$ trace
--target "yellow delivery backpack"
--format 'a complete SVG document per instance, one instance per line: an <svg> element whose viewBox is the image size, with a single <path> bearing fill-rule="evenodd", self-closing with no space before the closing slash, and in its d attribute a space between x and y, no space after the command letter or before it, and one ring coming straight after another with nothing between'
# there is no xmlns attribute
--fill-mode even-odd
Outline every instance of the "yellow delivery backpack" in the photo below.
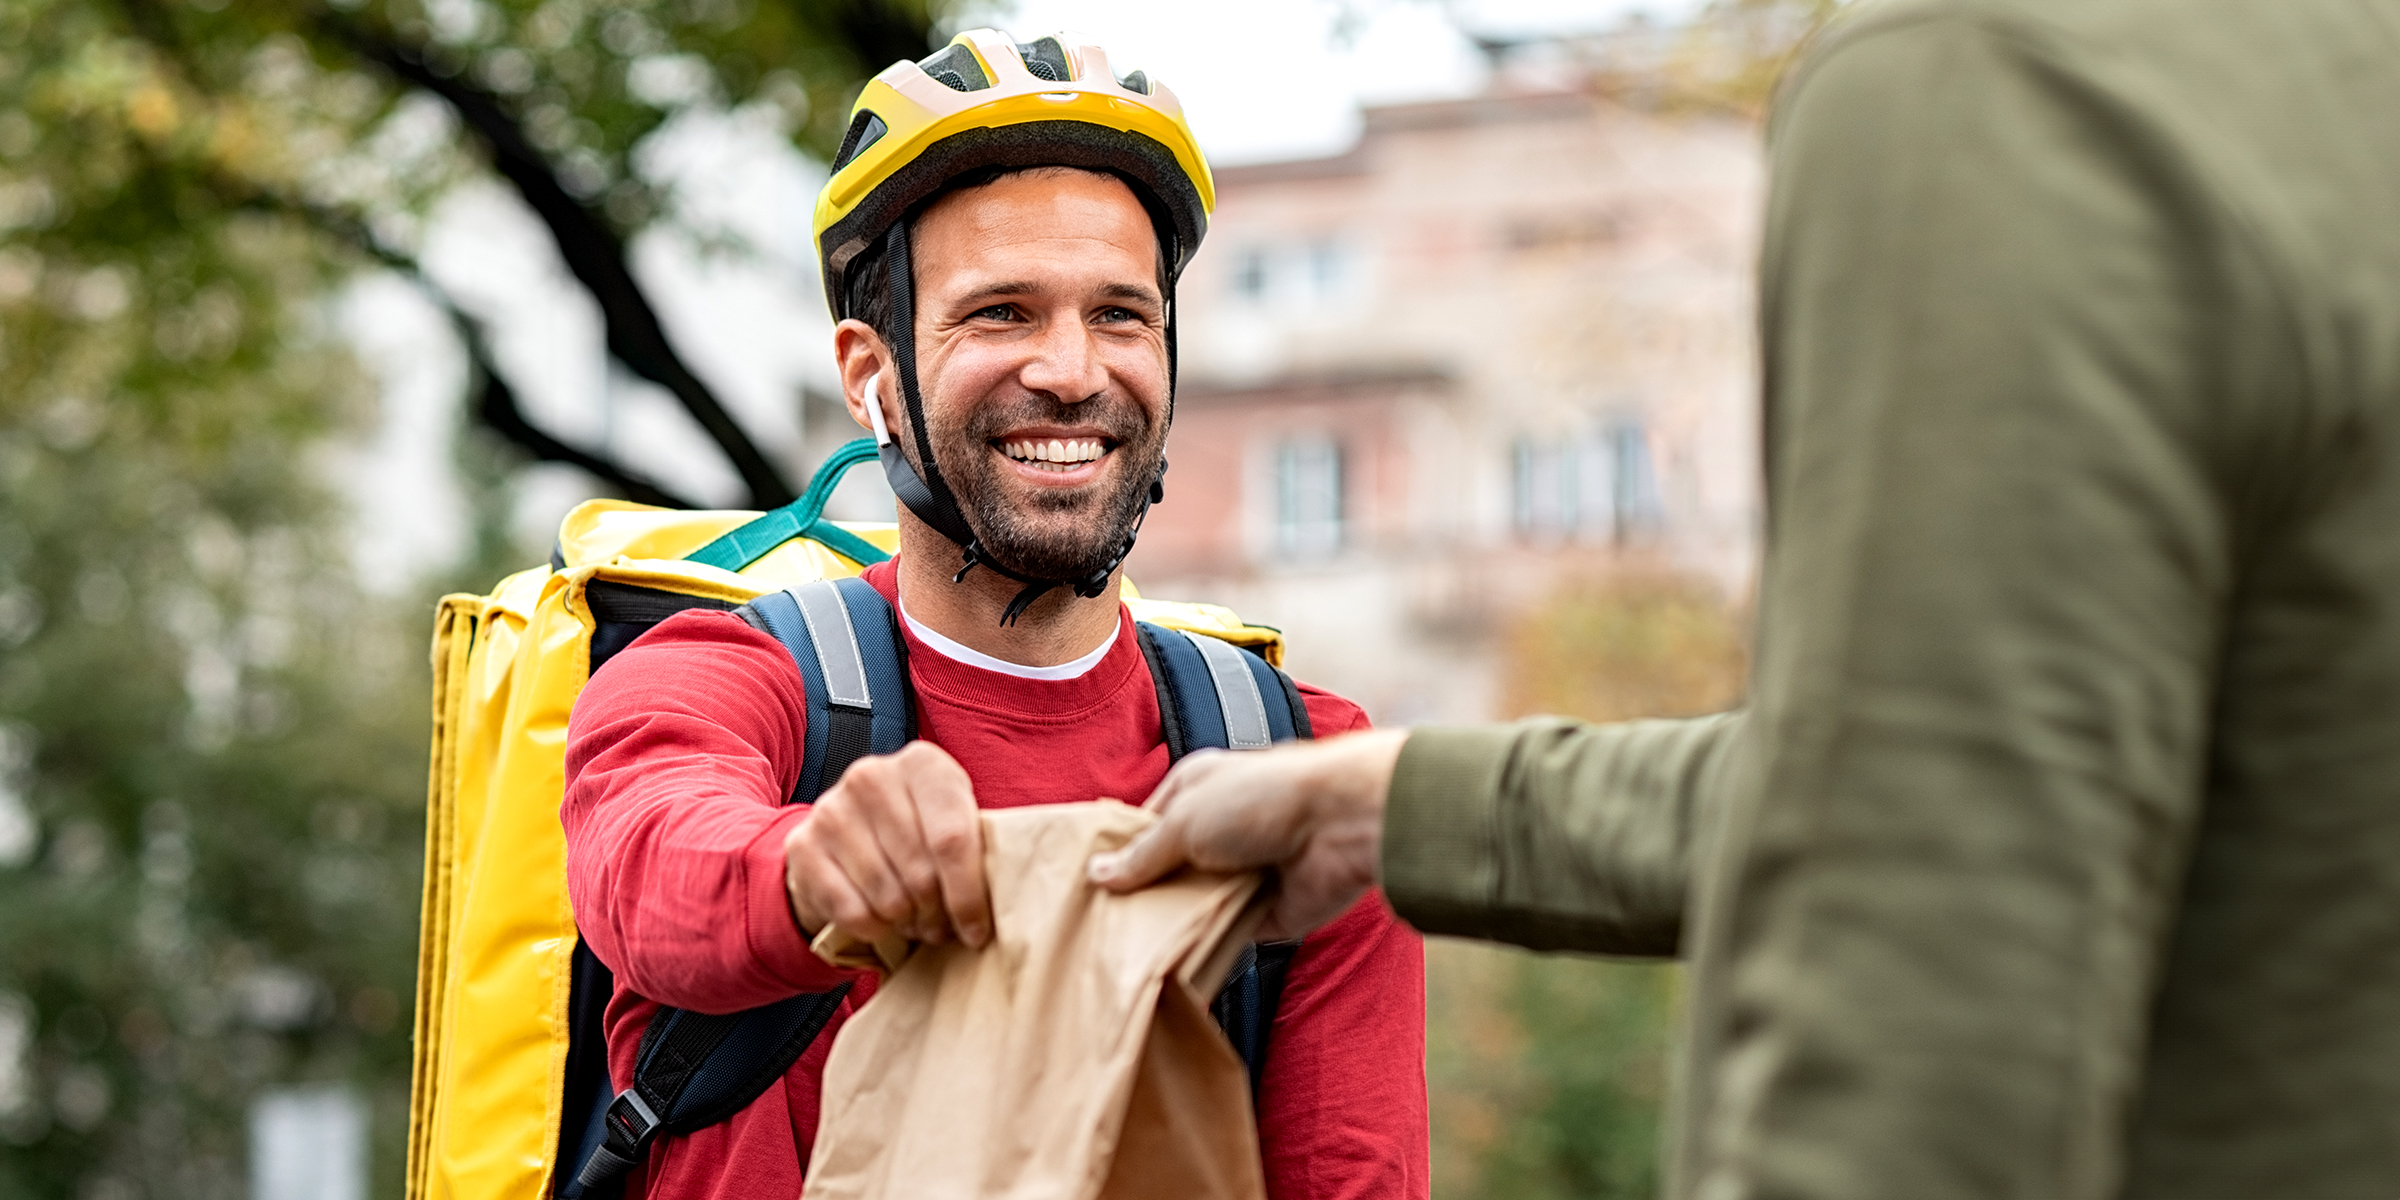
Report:
<svg viewBox="0 0 2400 1200"><path fill-rule="evenodd" d="M439 603L433 646L433 726L407 1177L408 1200L535 1200L558 1193L578 1196L576 1161L608 1101L605 1051L596 1036L574 1037L607 1001L607 971L580 945L568 897L561 809L567 719L593 665L672 613L691 607L733 608L812 581L848 578L896 549L895 525L835 523L821 517L831 491L847 468L875 457L875 444L862 438L824 462L799 501L768 513L674 511L609 500L585 502L565 518L550 564L508 576L488 595L451 595ZM1124 598L1141 622L1190 634L1199 653L1173 648L1224 680L1223 646L1247 648L1231 658L1281 664L1282 636L1219 607L1142 599L1127 583ZM1298 698L1278 671L1268 671L1292 702L1275 731L1287 737ZM1263 1030L1272 1018L1272 995L1266 1013L1242 1049L1263 1054ZM1223 744L1227 720L1192 744Z"/></svg>

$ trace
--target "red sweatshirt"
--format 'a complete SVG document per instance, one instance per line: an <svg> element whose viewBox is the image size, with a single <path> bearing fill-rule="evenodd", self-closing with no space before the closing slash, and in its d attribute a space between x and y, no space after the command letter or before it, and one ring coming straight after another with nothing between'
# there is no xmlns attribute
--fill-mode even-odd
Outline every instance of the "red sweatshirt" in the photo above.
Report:
<svg viewBox="0 0 2400 1200"><path fill-rule="evenodd" d="M727 1013L855 981L843 1008L782 1082L731 1120L682 1138L660 1138L629 1180L628 1200L724 1200L796 1196L818 1121L822 1067L843 1022L872 995L875 978L836 971L811 954L789 907L783 881L782 838L810 810L784 804L801 770L805 708L802 680L782 645L728 613L693 610L662 623L609 661L581 694L570 723L563 816L573 910L588 946L615 970L617 989L606 1014L613 1085L627 1086L640 1036L658 1005ZM1269 1194L1277 1200L1428 1196L1422 945L1374 893L1303 943L1289 968L1261 1084L1259 1123ZM1113 644L1094 668L1071 680L1029 680L965 664L930 647L904 626L921 735L960 761L983 807L1147 797L1169 768L1152 678L1126 613ZM1366 727L1364 712L1338 696L1299 686L1318 737ZM895 568L885 563L864 576L888 600L895 600Z"/></svg>

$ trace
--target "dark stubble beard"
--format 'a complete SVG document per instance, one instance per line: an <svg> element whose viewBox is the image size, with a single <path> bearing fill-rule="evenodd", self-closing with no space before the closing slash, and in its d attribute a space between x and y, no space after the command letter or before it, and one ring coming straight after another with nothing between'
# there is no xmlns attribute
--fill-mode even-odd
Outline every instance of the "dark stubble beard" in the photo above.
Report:
<svg viewBox="0 0 2400 1200"><path fill-rule="evenodd" d="M1022 575L1076 582L1108 566L1140 515L1162 458L1165 425L1138 403L1112 392L1070 405L1029 393L1012 402L973 404L955 421L929 412L928 428L942 472L958 502L959 508L990 559ZM1040 424L1098 428L1115 446L1097 483L1073 490L1043 489L1014 497L1000 473L1010 469L989 444L1010 431Z"/></svg>

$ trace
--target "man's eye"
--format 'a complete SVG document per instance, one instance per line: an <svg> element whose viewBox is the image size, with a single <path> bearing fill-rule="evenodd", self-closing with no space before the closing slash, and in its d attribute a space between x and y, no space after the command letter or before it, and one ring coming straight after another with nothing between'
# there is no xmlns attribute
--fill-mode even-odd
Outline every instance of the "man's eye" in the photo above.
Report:
<svg viewBox="0 0 2400 1200"><path fill-rule="evenodd" d="M1016 314L1013 304L997 304L978 310L972 314L972 319L1003 321L1015 320Z"/></svg>
<svg viewBox="0 0 2400 1200"><path fill-rule="evenodd" d="M1098 315L1098 320L1104 323L1115 323L1137 321L1143 320L1141 315L1127 308L1113 306L1102 310Z"/></svg>

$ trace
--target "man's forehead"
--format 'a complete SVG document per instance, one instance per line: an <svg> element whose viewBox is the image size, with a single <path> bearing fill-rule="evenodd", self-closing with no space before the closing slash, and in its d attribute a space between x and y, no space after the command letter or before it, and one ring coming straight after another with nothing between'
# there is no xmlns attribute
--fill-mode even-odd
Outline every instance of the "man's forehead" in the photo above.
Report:
<svg viewBox="0 0 2400 1200"><path fill-rule="evenodd" d="M1111 267L1136 270L1147 280L1155 276L1161 253L1151 215L1124 181L1111 174L1067 167L1043 167L1012 173L990 182L959 189L937 200L913 225L918 267L944 275L1024 276L1029 267L1049 267L1042 275L1104 273ZM1058 245L1063 242L1080 243L1069 252Z"/></svg>

